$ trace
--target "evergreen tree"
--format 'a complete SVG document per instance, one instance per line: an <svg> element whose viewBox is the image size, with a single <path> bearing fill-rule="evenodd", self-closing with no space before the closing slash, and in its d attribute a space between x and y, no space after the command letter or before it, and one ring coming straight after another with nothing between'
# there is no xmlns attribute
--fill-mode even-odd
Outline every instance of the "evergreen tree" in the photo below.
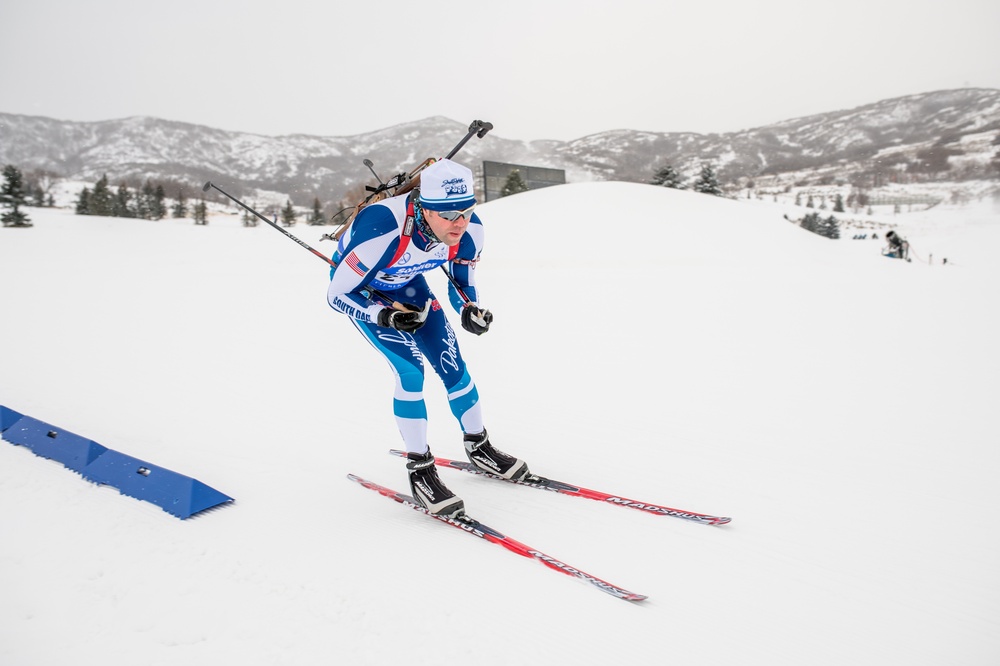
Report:
<svg viewBox="0 0 1000 666"><path fill-rule="evenodd" d="M839 223L833 214L826 218L822 218L818 212L814 211L804 216L800 223L803 228L807 230L827 238L834 239L840 239Z"/></svg>
<svg viewBox="0 0 1000 666"><path fill-rule="evenodd" d="M651 181L651 184L664 187L678 189L683 189L680 175L674 167L670 165L666 165L658 170Z"/></svg>
<svg viewBox="0 0 1000 666"><path fill-rule="evenodd" d="M250 213L250 211L246 209L243 209L242 218L243 226L248 227L254 227L258 226L258 219ZM256 204L251 204L250 208L255 208Z"/></svg>
<svg viewBox="0 0 1000 666"><path fill-rule="evenodd" d="M833 209L833 212L838 212L842 213L845 212L844 204L844 200L841 194L839 192L836 196Z"/></svg>
<svg viewBox="0 0 1000 666"><path fill-rule="evenodd" d="M112 205L111 216L129 218L135 216L135 212L132 206L132 194L123 182L119 186L116 194L112 201Z"/></svg>
<svg viewBox="0 0 1000 666"><path fill-rule="evenodd" d="M140 192L136 194L134 207L136 216L141 219L152 219L152 212L153 194L154 190L151 181L147 179Z"/></svg>
<svg viewBox="0 0 1000 666"><path fill-rule="evenodd" d="M814 233L818 233L820 222L820 217L818 212L811 212L804 216L799 224L805 229Z"/></svg>
<svg viewBox="0 0 1000 666"><path fill-rule="evenodd" d="M840 233L839 224L835 216L831 215L828 217L821 220L817 232L820 235L832 239L840 239Z"/></svg>
<svg viewBox="0 0 1000 666"><path fill-rule="evenodd" d="M522 177L519 170L515 169L508 176L501 190L501 197L504 197L521 192L527 191L529 189Z"/></svg>
<svg viewBox="0 0 1000 666"><path fill-rule="evenodd" d="M155 220L160 220L165 216L166 212L166 203L165 205L166 196L164 188L160 183L154 189L152 201L151 200L149 212L150 219Z"/></svg>
<svg viewBox="0 0 1000 666"><path fill-rule="evenodd" d="M194 207L193 212L193 217L195 225L208 225L207 214L207 206L205 200L201 199Z"/></svg>
<svg viewBox="0 0 1000 666"><path fill-rule="evenodd" d="M797 192L796 195L794 205L799 206L803 205L802 204L801 197L801 192Z"/></svg>
<svg viewBox="0 0 1000 666"><path fill-rule="evenodd" d="M89 215L89 202L91 194L89 188L84 187L78 197L75 211L77 215Z"/></svg>
<svg viewBox="0 0 1000 666"><path fill-rule="evenodd" d="M316 196L313 203L313 208L311 216L308 220L310 224L317 225L324 224L324 219L320 200Z"/></svg>
<svg viewBox="0 0 1000 666"><path fill-rule="evenodd" d="M171 210L173 218L184 218L188 215L187 200L183 188L179 188L178 195L174 205Z"/></svg>
<svg viewBox="0 0 1000 666"><path fill-rule="evenodd" d="M26 193L22 173L14 165L6 165L3 170L4 183L0 188L0 202L5 210L0 216L3 226L32 226L30 219L26 213L19 209L26 204Z"/></svg>
<svg viewBox="0 0 1000 666"><path fill-rule="evenodd" d="M291 202L288 198L286 205L281 211L282 223L285 227L293 226L296 222L296 213Z"/></svg>
<svg viewBox="0 0 1000 666"><path fill-rule="evenodd" d="M112 215L113 205L113 196L109 187L106 173L95 185L93 190L90 195L88 205L88 214L93 215L108 216Z"/></svg>
<svg viewBox="0 0 1000 666"><path fill-rule="evenodd" d="M697 192L719 196L723 194L722 190L715 172L711 165L706 164L702 166L700 175L693 185L692 189Z"/></svg>

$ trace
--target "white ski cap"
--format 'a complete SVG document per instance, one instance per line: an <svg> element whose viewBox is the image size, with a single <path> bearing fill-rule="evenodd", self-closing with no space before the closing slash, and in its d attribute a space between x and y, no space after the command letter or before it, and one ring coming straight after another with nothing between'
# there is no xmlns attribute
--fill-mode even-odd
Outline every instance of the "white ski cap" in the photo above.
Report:
<svg viewBox="0 0 1000 666"><path fill-rule="evenodd" d="M423 208L436 211L449 210L463 210L477 203L474 194L474 179L472 171L466 167L448 159L441 159L426 167L420 174L420 202Z"/></svg>

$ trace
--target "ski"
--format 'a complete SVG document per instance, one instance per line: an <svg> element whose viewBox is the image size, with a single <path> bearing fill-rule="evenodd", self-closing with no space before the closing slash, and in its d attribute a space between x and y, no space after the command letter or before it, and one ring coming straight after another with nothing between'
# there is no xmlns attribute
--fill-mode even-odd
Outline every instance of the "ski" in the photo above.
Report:
<svg viewBox="0 0 1000 666"><path fill-rule="evenodd" d="M469 462L452 460L436 456L436 464L440 467L454 469L506 482L594 500L638 510L654 515L674 517L709 525L723 525L732 521L730 517L717 516L672 508L646 502L641 502L623 497L581 487L532 474L522 480L511 480L482 471ZM406 457L405 451L393 449L389 453L401 457Z"/></svg>
<svg viewBox="0 0 1000 666"><path fill-rule="evenodd" d="M412 509L492 543L500 545L514 553L540 562L550 568L590 583L602 591L618 598L630 601L640 601L646 599L646 595L637 594L616 586L569 565L509 537L464 514L458 517L450 517L431 514L427 509L420 505L410 496L349 473L348 479Z"/></svg>

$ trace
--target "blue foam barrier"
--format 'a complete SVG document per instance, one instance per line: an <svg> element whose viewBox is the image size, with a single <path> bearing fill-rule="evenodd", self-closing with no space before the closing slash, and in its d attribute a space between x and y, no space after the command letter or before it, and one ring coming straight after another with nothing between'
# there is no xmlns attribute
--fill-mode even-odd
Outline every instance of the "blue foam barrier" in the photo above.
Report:
<svg viewBox="0 0 1000 666"><path fill-rule="evenodd" d="M0 406L0 423L3 439L30 449L37 455L60 462L92 482L117 488L122 494L155 504L171 514L184 519L203 511L234 500L230 497L192 478L107 448L91 440Z"/></svg>
<svg viewBox="0 0 1000 666"><path fill-rule="evenodd" d="M2 405L0 405L0 434L22 417L23 415Z"/></svg>
<svg viewBox="0 0 1000 666"><path fill-rule="evenodd" d="M20 419L3 431L3 438L14 444L25 446L41 457L56 460L72 470L82 473L83 469L99 456L108 451L102 445L70 432L57 428L33 418L22 415Z"/></svg>
<svg viewBox="0 0 1000 666"><path fill-rule="evenodd" d="M96 483L116 487L122 494L156 504L169 513L184 519L204 510L232 500L233 499L192 478L112 450L108 450L87 465L82 472L83 477Z"/></svg>

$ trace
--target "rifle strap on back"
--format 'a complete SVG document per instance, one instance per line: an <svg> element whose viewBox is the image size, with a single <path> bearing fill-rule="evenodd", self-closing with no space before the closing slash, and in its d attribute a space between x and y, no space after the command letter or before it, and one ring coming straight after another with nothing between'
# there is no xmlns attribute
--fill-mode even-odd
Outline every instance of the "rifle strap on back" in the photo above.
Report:
<svg viewBox="0 0 1000 666"><path fill-rule="evenodd" d="M415 211L412 196L408 198L406 216L398 246L397 251L388 265L392 266L403 256L410 242L415 224Z"/></svg>

